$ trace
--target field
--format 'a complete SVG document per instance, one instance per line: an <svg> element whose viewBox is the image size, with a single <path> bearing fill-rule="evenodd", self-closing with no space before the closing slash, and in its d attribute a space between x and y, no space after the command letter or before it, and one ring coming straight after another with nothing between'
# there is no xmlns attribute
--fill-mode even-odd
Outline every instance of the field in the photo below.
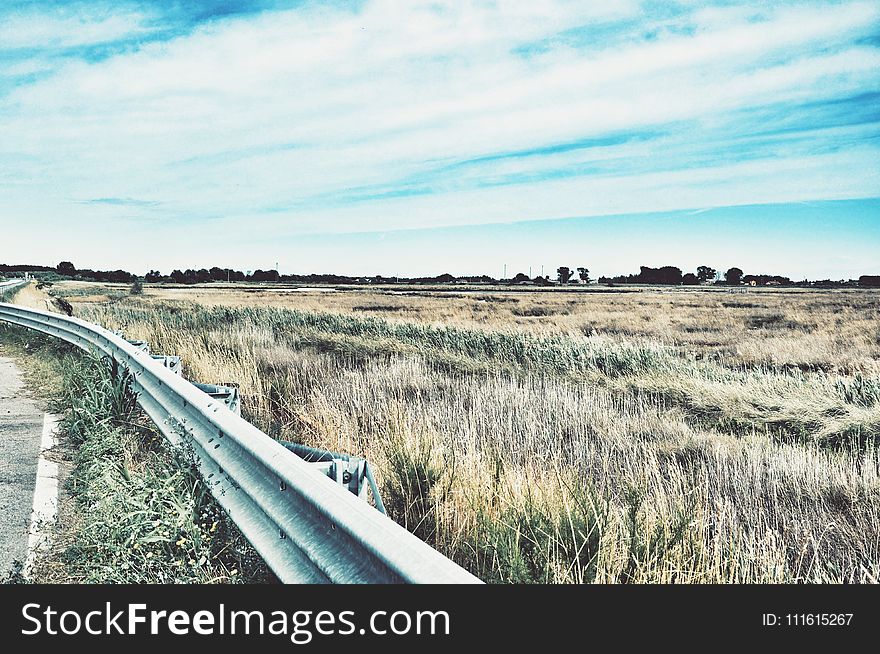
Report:
<svg viewBox="0 0 880 654"><path fill-rule="evenodd" d="M76 315L149 341L154 352L182 355L187 376L196 381L240 384L244 416L275 437L366 456L376 468L384 500L392 517L482 578L497 582L880 582L880 293L867 291L672 289L510 290L478 288L296 289L253 286L147 287L143 296L130 296L126 288L70 282L56 285L51 291L70 300Z"/></svg>

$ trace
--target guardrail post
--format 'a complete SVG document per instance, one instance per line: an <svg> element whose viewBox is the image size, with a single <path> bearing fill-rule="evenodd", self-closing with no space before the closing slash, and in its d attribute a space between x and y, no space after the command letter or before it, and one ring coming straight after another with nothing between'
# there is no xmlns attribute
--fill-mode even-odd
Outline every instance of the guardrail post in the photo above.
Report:
<svg viewBox="0 0 880 654"><path fill-rule="evenodd" d="M221 400L233 413L240 416L240 400L239 391L237 387L230 385L221 385L194 383L192 384L213 398Z"/></svg>
<svg viewBox="0 0 880 654"><path fill-rule="evenodd" d="M367 461L363 458L324 450L286 441L280 441L286 448L326 475L337 483L344 486L352 493L360 498L365 499L366 491L369 487L373 496L376 507L381 513L385 513L385 509L371 470Z"/></svg>
<svg viewBox="0 0 880 654"><path fill-rule="evenodd" d="M179 376L182 376L182 366L181 357L177 356L161 355L150 355L153 359L160 362L163 366Z"/></svg>

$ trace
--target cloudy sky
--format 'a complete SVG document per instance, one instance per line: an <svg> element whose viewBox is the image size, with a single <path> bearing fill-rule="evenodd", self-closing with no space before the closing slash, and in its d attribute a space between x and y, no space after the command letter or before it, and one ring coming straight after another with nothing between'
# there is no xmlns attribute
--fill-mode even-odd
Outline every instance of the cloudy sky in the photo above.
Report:
<svg viewBox="0 0 880 654"><path fill-rule="evenodd" d="M599 275L633 271L641 264L739 266L748 271L835 278L880 271L880 6L877 2L673 2L533 0L485 2L471 0L330 2L204 0L142 1L4 0L0 5L0 262L53 264L67 258L84 267L122 267L136 271L212 265L358 274L489 273L585 265Z"/></svg>

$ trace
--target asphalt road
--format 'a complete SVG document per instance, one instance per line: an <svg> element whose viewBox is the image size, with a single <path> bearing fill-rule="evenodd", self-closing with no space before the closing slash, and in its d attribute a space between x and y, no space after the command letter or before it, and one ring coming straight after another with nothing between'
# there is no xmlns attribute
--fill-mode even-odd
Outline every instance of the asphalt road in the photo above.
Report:
<svg viewBox="0 0 880 654"><path fill-rule="evenodd" d="M34 500L34 495L44 418L44 412L35 401L26 397L20 371L11 359L0 356L0 577L4 577L16 559L24 563L27 552L28 531Z"/></svg>

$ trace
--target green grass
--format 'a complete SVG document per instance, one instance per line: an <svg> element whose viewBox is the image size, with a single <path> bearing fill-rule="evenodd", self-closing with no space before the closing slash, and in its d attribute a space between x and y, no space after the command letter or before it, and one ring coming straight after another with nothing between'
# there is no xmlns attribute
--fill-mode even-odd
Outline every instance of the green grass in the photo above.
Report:
<svg viewBox="0 0 880 654"><path fill-rule="evenodd" d="M62 342L22 328L0 325L0 346L20 361L29 384L46 400L52 412L62 415L59 453L70 470L64 486L61 517L52 548L35 564L33 580L51 583L232 583L269 581L274 578L260 558L211 497L194 466L190 453L172 448L140 410L124 374L115 373L108 361L89 356ZM7 584L18 580L14 570L7 575Z"/></svg>
<svg viewBox="0 0 880 654"><path fill-rule="evenodd" d="M140 412L124 374L114 376L106 361L85 357L67 364L64 381L64 433L75 450L74 467L66 487L77 504L78 524L74 537L61 554L71 579L89 583L223 583L264 580L270 577L263 563L213 500L186 452L174 451Z"/></svg>
<svg viewBox="0 0 880 654"><path fill-rule="evenodd" d="M13 288L8 288L0 290L0 302L8 303L12 302L14 297L17 293L23 287L18 286Z"/></svg>
<svg viewBox="0 0 880 654"><path fill-rule="evenodd" d="M373 354L391 354L418 351L439 361L458 359L475 363L482 362L528 370L567 373L599 372L609 376L631 374L660 367L676 366L679 362L670 349L655 345L619 344L600 344L576 341L563 337L543 337L508 331L486 331L410 323L398 323L370 317L358 317L328 313L315 313L275 308L199 308L168 304L144 307L129 303L115 315L123 320L156 321L173 331L190 332L222 325L258 325L272 331L277 340L295 345L306 345L342 353L366 350Z"/></svg>

